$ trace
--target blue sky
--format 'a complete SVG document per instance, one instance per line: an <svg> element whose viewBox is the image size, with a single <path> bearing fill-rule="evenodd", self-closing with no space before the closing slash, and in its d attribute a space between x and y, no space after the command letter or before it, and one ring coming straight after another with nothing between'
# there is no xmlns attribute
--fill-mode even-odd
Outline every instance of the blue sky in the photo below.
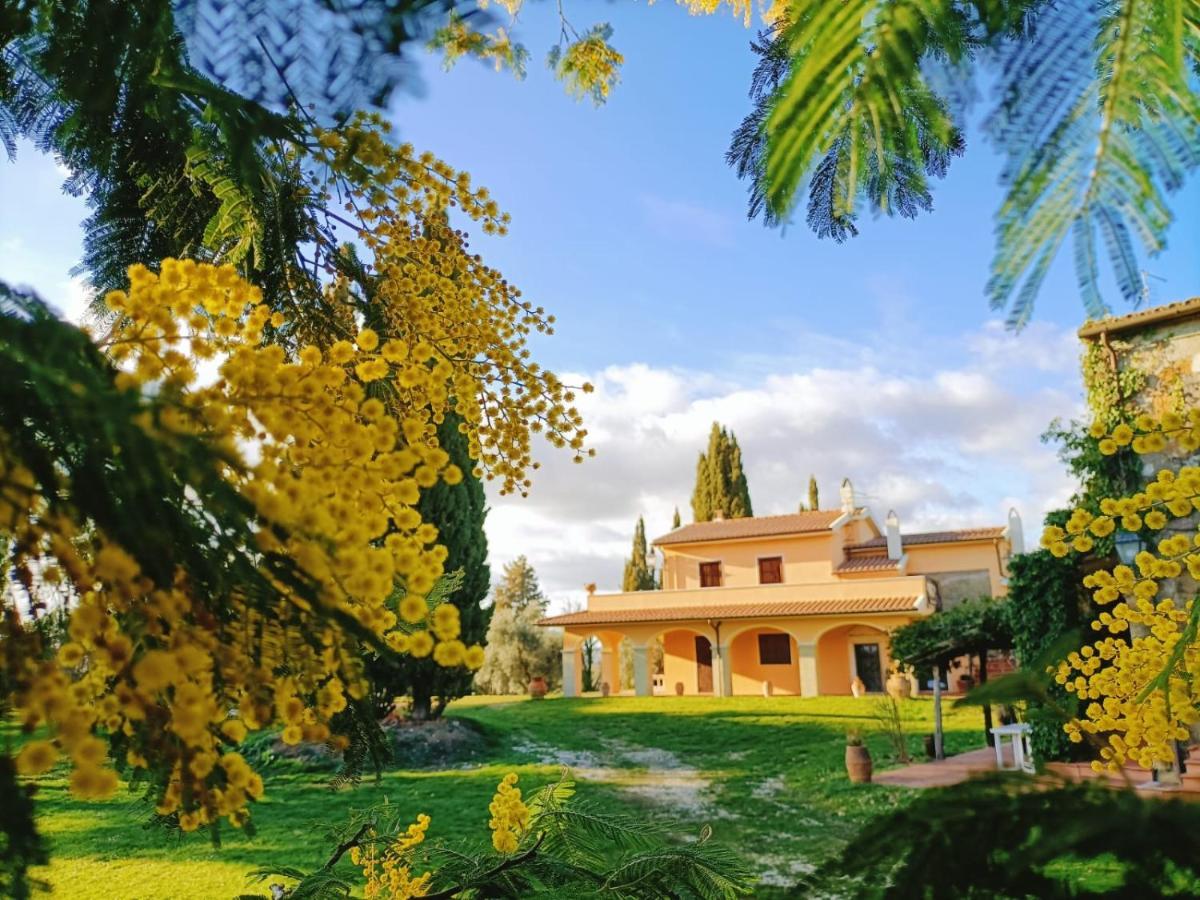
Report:
<svg viewBox="0 0 1200 900"><path fill-rule="evenodd" d="M421 59L421 90L398 97L392 111L401 137L472 173L514 217L508 237L476 240L476 246L535 302L559 316L558 333L533 345L540 361L599 384L585 405L600 456L581 468L549 452L530 500L494 498L489 525L493 564L527 553L559 606L577 600L584 582L616 587L634 520L641 513L654 535L666 530L674 505L686 514L695 457L714 418L731 425L743 443L756 513L791 512L815 471L829 499L847 475L880 518L895 506L906 528L1000 523L1009 505L1019 506L1033 534L1043 511L1070 496L1071 484L1038 436L1052 418L1081 412L1074 331L1084 318L1066 253L1044 285L1032 326L1018 336L1006 334L982 296L992 251L999 161L973 132L967 154L935 188L935 211L916 220L865 219L860 237L841 245L816 239L801 223L782 234L745 220L745 189L722 160L730 133L747 110L752 33L730 16L694 17L665 0L655 5L574 2L566 7L580 30L602 18L614 26L613 44L626 56L621 82L604 108L570 99L541 62L559 30L553 3L529 3L515 31L533 53L524 82L468 60L447 73L436 58ZM25 147L17 165L0 164L0 278L30 284L72 310L84 295L66 274L78 258L82 201L61 196L62 171ZM1157 303L1200 294L1200 262L1193 252L1200 234L1200 191L1193 183L1172 204L1179 215L1166 254L1148 262Z"/></svg>

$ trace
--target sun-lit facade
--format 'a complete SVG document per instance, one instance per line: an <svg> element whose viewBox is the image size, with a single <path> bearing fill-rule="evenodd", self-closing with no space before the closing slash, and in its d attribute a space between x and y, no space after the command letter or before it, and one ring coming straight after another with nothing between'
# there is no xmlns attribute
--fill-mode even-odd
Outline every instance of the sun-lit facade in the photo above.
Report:
<svg viewBox="0 0 1200 900"><path fill-rule="evenodd" d="M591 636L600 644L599 678L613 693L631 689L637 694L789 695L850 694L856 676L868 692L882 690L889 670L888 633L903 624L969 597L1005 595L1009 555L1022 544L1020 519L1013 510L1006 525L951 531L903 534L893 513L881 530L867 509L857 505L850 482L843 482L841 508L776 516L716 520L686 525L652 542L662 556L662 590L589 595L586 610L547 618L540 624L564 630L563 668L564 694L573 697L582 691L581 645ZM633 660L633 685L621 684L619 651L622 640L629 641Z"/></svg>

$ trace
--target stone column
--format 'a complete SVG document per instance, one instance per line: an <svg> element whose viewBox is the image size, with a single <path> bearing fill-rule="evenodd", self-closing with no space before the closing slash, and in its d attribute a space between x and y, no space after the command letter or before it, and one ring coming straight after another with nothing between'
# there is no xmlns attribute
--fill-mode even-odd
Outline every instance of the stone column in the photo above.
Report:
<svg viewBox="0 0 1200 900"><path fill-rule="evenodd" d="M726 697L733 696L732 679L732 663L729 644L724 644L717 647L717 654L721 662L719 673L714 672L718 695Z"/></svg>
<svg viewBox="0 0 1200 900"><path fill-rule="evenodd" d="M797 641L797 648L801 696L808 697L818 696L819 692L817 662L816 654L817 648L816 643L804 643Z"/></svg>
<svg viewBox="0 0 1200 900"><path fill-rule="evenodd" d="M564 647L562 651L562 683L563 697L568 698L577 697L579 693L577 683L576 658L578 654L575 648L568 649Z"/></svg>
<svg viewBox="0 0 1200 900"><path fill-rule="evenodd" d="M635 645L632 648L634 683L635 692L637 696L650 696L652 692L648 662L648 647Z"/></svg>
<svg viewBox="0 0 1200 900"><path fill-rule="evenodd" d="M619 658L618 654L612 647L604 646L601 653L601 680L608 683L612 695L617 695L621 691Z"/></svg>

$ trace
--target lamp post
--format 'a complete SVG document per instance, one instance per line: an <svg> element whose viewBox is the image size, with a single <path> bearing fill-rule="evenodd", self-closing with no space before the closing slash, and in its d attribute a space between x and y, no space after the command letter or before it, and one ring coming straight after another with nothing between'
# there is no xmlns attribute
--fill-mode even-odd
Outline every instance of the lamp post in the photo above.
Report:
<svg viewBox="0 0 1200 900"><path fill-rule="evenodd" d="M1143 549L1143 540L1136 532L1118 531L1114 539L1114 543L1117 554L1122 563L1129 566L1133 565L1139 552Z"/></svg>

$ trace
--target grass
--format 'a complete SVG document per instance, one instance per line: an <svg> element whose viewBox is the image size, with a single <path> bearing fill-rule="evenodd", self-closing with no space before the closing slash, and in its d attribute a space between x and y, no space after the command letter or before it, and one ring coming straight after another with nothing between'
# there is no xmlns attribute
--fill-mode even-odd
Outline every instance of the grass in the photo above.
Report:
<svg viewBox="0 0 1200 900"><path fill-rule="evenodd" d="M682 833L694 833L710 823L715 836L752 860L769 885L785 885L838 849L865 821L912 795L903 789L847 783L843 760L846 728L861 726L878 768L888 766L892 751L873 721L873 700L846 698L632 698L530 701L523 698L472 697L452 704L449 714L474 721L487 737L486 764L421 770L395 769L353 788L331 791L328 773L281 771L267 778L267 797L255 807L256 837L226 829L219 850L203 835L178 836L144 825L149 810L130 796L102 803L75 801L66 791L65 778L55 772L39 780L37 797L41 827L51 844L52 863L38 874L51 882L59 898L231 898L250 889L245 873L265 863L312 867L329 855L322 830L344 820L350 810L386 800L412 815L424 811L432 815L431 837L487 841L487 805L498 780L508 771L518 772L526 789L556 778L562 761L574 764L581 794L612 811L635 812L661 820L677 820ZM946 710L947 753L955 753L983 745L978 710ZM917 758L922 735L932 730L931 704L924 699L908 702L911 751Z"/></svg>

